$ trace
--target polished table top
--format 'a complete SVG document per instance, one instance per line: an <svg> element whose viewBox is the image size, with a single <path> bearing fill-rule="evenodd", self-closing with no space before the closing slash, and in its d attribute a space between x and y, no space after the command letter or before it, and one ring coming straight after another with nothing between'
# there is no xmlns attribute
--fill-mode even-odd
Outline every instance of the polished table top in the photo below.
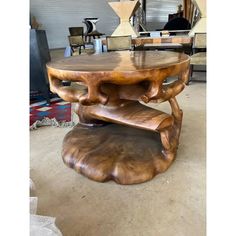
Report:
<svg viewBox="0 0 236 236"><path fill-rule="evenodd" d="M63 88L60 81L67 80L65 81L82 82L88 87L88 97L86 94L86 104L91 104L97 102L104 104L108 101L106 96L103 96L100 90L100 86L107 83L117 85L134 85L144 81L149 81L150 85L150 91L145 95L140 98L145 102L147 102L151 99L155 99L159 97L160 89L164 80L169 76L179 76L182 78L174 84L171 89L180 86L178 92L183 89L187 76L187 72L189 67L190 57L184 53L180 53L167 51L119 51L111 52L98 54L74 56L56 61L47 63L47 68L51 91L58 93L64 100L72 102L81 100L80 95L72 88Z"/></svg>
<svg viewBox="0 0 236 236"><path fill-rule="evenodd" d="M114 71L120 72L120 71L124 72L141 71L151 69L156 69L165 68L170 66L184 63L189 60L189 56L185 54L181 53L172 52L166 51L118 51L112 52L99 54L85 55L81 55L67 58L56 61L51 62L47 64L47 68L51 70L55 70L81 72L110 72L108 71L116 72Z"/></svg>

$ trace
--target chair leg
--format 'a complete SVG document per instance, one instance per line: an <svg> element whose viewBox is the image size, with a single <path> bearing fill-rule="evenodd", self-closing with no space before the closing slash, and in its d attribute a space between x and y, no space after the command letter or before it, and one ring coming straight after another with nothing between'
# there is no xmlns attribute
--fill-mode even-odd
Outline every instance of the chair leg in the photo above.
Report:
<svg viewBox="0 0 236 236"><path fill-rule="evenodd" d="M192 79L193 71L193 66L195 65L190 65L190 75Z"/></svg>
<svg viewBox="0 0 236 236"><path fill-rule="evenodd" d="M189 85L189 83L191 80L193 72L193 65L190 65L189 74L188 80L186 84L187 85Z"/></svg>
<svg viewBox="0 0 236 236"><path fill-rule="evenodd" d="M73 54L75 51L74 47L71 46L71 56L73 56Z"/></svg>

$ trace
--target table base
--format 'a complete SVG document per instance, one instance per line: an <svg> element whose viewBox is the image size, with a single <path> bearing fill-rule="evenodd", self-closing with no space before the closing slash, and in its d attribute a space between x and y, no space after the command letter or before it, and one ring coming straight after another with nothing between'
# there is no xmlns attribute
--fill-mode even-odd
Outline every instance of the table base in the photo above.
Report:
<svg viewBox="0 0 236 236"><path fill-rule="evenodd" d="M176 152L171 155L166 155L162 145L160 135L159 133L115 124L108 124L103 126L91 127L86 127L78 124L64 137L62 156L65 164L79 173L93 180L100 182L104 182L112 180L119 184L135 184L144 182L149 180L158 174L164 172L171 164L175 158Z"/></svg>

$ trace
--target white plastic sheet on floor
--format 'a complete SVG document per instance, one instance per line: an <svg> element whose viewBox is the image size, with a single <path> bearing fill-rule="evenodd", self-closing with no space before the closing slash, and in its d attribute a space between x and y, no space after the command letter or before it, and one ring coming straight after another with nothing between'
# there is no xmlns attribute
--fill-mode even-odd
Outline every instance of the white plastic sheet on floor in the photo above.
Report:
<svg viewBox="0 0 236 236"><path fill-rule="evenodd" d="M55 224L55 222L56 218L47 216L37 215L37 208L38 198L36 197L30 197L30 236L62 236L62 234ZM35 188L34 184L32 180L30 180L30 188L31 190L35 190Z"/></svg>

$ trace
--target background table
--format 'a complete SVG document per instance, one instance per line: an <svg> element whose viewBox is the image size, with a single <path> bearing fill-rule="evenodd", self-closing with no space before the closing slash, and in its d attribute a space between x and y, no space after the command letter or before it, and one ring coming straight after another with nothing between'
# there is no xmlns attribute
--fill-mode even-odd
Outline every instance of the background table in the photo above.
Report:
<svg viewBox="0 0 236 236"><path fill-rule="evenodd" d="M139 50L157 50L155 49L162 50L173 50L179 52L183 52L189 55L191 54L192 50L192 46L193 38L188 36L189 35L176 35L178 36L158 37L141 37L133 38L132 41L132 45L136 51ZM106 41L104 38L102 41L102 45L106 45Z"/></svg>
<svg viewBox="0 0 236 236"><path fill-rule="evenodd" d="M141 183L151 179L157 174L165 171L171 164L175 158L178 146L182 120L182 112L178 105L175 96L183 90L188 79L190 57L182 53L160 51L123 51L72 57L48 63L47 67L51 91L56 93L66 101L77 103L75 111L78 115L80 122L64 137L62 156L65 164L91 179L101 182L112 180L121 184L130 184ZM172 110L170 114L148 107L143 104L151 101L160 102L168 101ZM75 88L63 86L62 80L77 82L82 82L88 87L83 93ZM168 76L177 76L177 80L167 85L162 84Z"/></svg>

